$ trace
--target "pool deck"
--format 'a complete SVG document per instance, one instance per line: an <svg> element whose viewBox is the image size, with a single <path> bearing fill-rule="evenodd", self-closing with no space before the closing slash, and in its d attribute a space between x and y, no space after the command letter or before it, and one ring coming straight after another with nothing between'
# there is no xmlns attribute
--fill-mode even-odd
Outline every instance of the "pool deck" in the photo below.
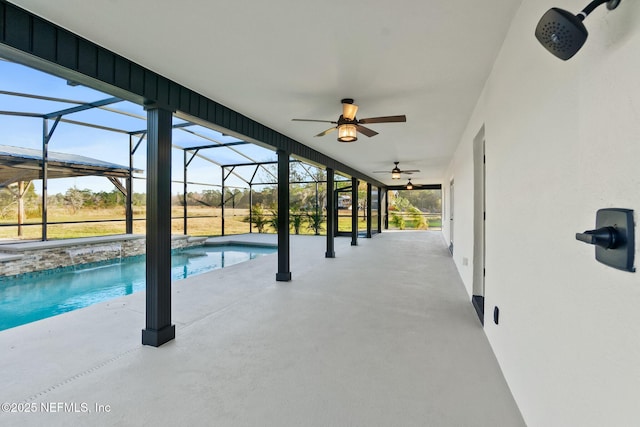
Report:
<svg viewBox="0 0 640 427"><path fill-rule="evenodd" d="M324 258L326 238L313 236L291 236L291 282L276 282L277 258L275 254L175 282L173 286L173 321L176 326L176 339L159 348L141 346L141 333L145 320L145 300L142 292L0 332L0 402L13 402L38 413L0 413L0 425L54 426L87 425L336 426L525 426L452 261L441 232L417 232L385 232L371 239L358 239L358 246L350 246L350 238L336 238L334 259ZM266 243L276 235L228 236L229 240L249 239Z"/></svg>

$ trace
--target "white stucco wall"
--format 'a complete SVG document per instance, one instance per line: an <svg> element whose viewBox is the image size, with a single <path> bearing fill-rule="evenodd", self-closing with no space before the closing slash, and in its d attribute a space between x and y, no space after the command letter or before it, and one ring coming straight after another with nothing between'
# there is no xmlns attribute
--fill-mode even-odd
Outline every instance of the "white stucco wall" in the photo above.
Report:
<svg viewBox="0 0 640 427"><path fill-rule="evenodd" d="M473 138L484 123L486 132L487 178L485 330L525 419L529 426L640 426L640 274L617 271L595 261L593 247L575 240L575 233L594 228L596 210L607 207L630 208L640 215L640 1L624 0L614 12L602 5L584 21L590 36L581 51L567 63L556 58L539 45L533 34L538 20L549 7L561 7L576 13L588 2L536 0L523 0L484 91L462 137L442 188L448 201L448 180L455 179L455 208L454 259L470 296L472 291L473 241ZM492 323L493 307L500 307L500 325ZM446 220L443 232L448 241L449 228ZM640 267L640 251L636 250L636 266Z"/></svg>

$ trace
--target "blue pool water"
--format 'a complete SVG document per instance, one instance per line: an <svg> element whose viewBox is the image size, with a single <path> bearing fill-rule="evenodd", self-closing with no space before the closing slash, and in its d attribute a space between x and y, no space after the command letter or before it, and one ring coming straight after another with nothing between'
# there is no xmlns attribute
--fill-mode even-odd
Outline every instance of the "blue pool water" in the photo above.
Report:
<svg viewBox="0 0 640 427"><path fill-rule="evenodd" d="M48 274L37 274L33 277L24 277L0 281L0 331L91 305L117 297L131 294L145 289L145 256L125 258L120 262L92 266ZM226 245L185 249L173 254L171 271L172 281L253 259L261 255L277 252L277 248L234 245Z"/></svg>

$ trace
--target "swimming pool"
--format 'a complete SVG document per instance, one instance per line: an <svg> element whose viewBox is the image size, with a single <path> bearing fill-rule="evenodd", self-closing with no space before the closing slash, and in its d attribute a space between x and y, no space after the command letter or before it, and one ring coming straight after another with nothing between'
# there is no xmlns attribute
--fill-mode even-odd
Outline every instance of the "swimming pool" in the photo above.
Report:
<svg viewBox="0 0 640 427"><path fill-rule="evenodd" d="M88 306L97 303L143 290L145 286L146 265L144 256L137 256L105 264L81 266L61 272L46 274L38 274L0 281L0 331ZM173 281L247 261L262 255L277 252L277 247L258 247L242 245L225 245L223 246L208 246L184 249L172 254L171 276Z"/></svg>

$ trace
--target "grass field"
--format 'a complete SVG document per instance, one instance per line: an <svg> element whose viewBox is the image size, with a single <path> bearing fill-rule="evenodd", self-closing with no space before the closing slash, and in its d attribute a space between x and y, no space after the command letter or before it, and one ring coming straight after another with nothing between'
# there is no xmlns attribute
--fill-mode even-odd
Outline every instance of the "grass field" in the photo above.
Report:
<svg viewBox="0 0 640 427"><path fill-rule="evenodd" d="M47 237L53 239L108 235L125 233L126 229L124 209L83 209L73 214L64 209L53 208L48 210L48 218ZM210 236L221 235L222 222L220 209L205 207L190 207L188 211L187 233L194 236ZM40 225L41 217L37 218L28 218L22 228L22 236L18 236L18 226L0 226L0 239L40 239L42 230ZM242 220L248 216L248 209L226 209L225 210L225 234L237 234L249 232L249 223ZM172 234L184 234L183 207L172 207ZM145 208L136 208L134 212L133 233L142 234L146 233ZM7 218L0 221L0 225L15 223L17 218Z"/></svg>
<svg viewBox="0 0 640 427"><path fill-rule="evenodd" d="M122 234L126 232L124 208L104 209L82 209L73 214L63 208L49 208L48 217L47 238L56 239ZM195 206L188 209L187 234L194 236L218 236L222 234L222 226L221 209L203 206ZM18 219L9 217L0 221L0 239L40 239L42 231L41 218L28 218L22 228L22 236L19 235L17 226L3 226L3 224L15 224ZM249 233L250 225L246 220L249 214L248 209L235 209L225 208L225 235ZM172 234L184 234L183 208L175 205L172 210ZM135 207L134 212L133 233L138 234L146 234L145 208ZM338 226L340 231L351 231L351 218L348 214L339 216ZM429 218L429 229L439 229L441 225L439 216ZM315 234L304 223L300 229L300 234ZM366 230L366 219L361 217L359 221L359 230ZM264 230L269 233L276 233L274 228L267 226ZM326 223L324 221L320 235L326 233ZM405 226L406 230L412 228L409 219ZM257 232L257 228L253 227L253 232Z"/></svg>

